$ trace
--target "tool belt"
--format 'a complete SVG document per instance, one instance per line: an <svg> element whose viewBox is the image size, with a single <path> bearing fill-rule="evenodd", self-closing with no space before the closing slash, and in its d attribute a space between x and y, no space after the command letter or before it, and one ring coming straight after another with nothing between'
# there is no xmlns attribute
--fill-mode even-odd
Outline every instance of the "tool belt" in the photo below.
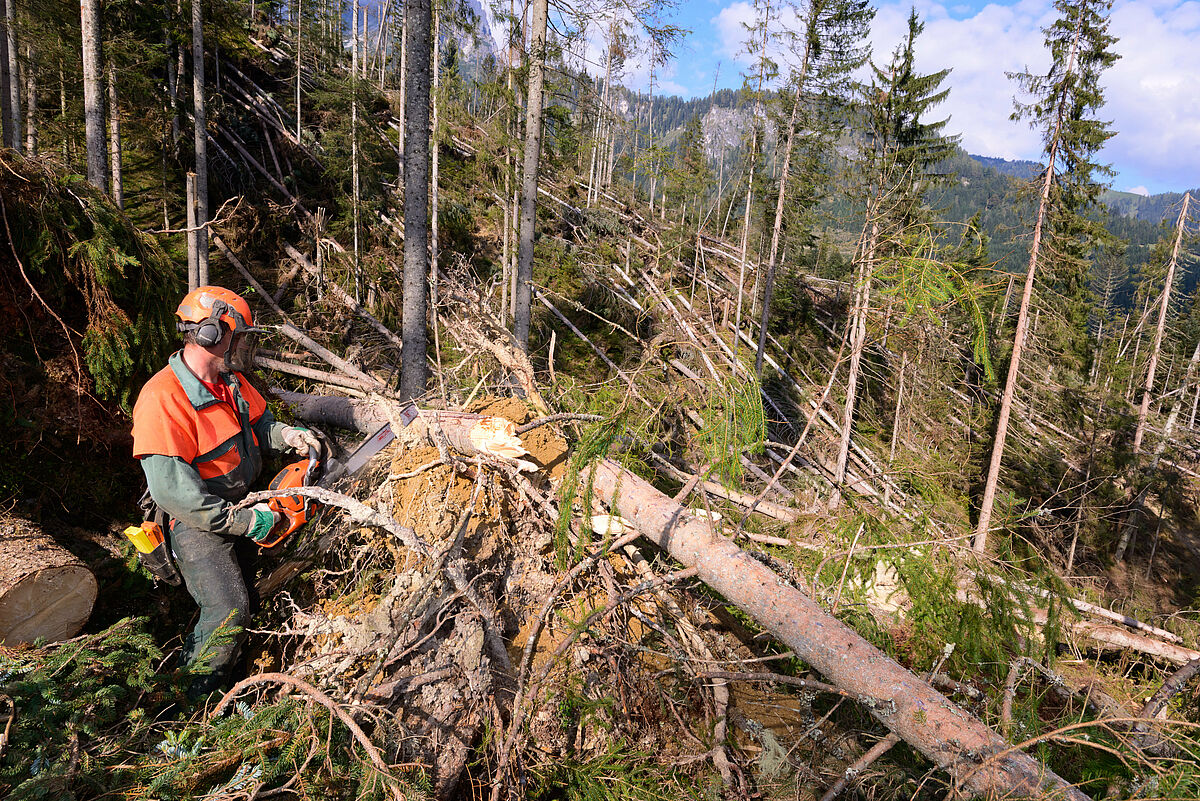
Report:
<svg viewBox="0 0 1200 801"><path fill-rule="evenodd" d="M166 533L169 528L170 518L154 501L147 488L137 503L143 514L143 523L139 526L131 526L125 530L126 536L133 542L140 562L155 578L173 586L179 586L182 582L181 576L174 563Z"/></svg>

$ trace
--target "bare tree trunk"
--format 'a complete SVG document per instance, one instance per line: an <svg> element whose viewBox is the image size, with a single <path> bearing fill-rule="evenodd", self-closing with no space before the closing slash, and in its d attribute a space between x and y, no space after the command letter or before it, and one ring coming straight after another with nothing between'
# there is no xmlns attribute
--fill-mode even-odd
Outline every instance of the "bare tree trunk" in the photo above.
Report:
<svg viewBox="0 0 1200 801"><path fill-rule="evenodd" d="M351 46L352 52L351 77L351 120L352 184L353 250L353 263L355 286L355 300L362 303L362 281L360 255L360 228L359 207L360 199L358 137L358 104L357 99L359 76L359 19L360 3L356 0L351 0L352 10L352 31Z"/></svg>
<svg viewBox="0 0 1200 801"><path fill-rule="evenodd" d="M522 177L515 301L514 336L521 347L528 352L531 318L532 280L536 218L537 190L542 133L543 100L548 8L548 0L532 0L532 37L530 59L530 73L527 97L525 143Z"/></svg>
<svg viewBox="0 0 1200 801"><path fill-rule="evenodd" d="M205 92L202 0L192 0L192 51L194 138L196 182L196 226L195 238L197 249L197 272L199 285L208 285L209 247L208 225L209 218L207 156L207 124Z"/></svg>
<svg viewBox="0 0 1200 801"><path fill-rule="evenodd" d="M195 231L197 224L195 206L196 184L196 176L194 172L188 172L186 176L186 219L187 223L188 287L190 292L200 286L197 268L197 246Z"/></svg>
<svg viewBox="0 0 1200 801"><path fill-rule="evenodd" d="M891 437L887 466L890 473L894 459L899 435L902 405L908 356L908 351L903 351L902 360L899 370L899 374ZM891 481L885 481L883 500L883 505L886 509L889 502L892 486Z"/></svg>
<svg viewBox="0 0 1200 801"><path fill-rule="evenodd" d="M440 86L440 17L438 10L433 8L433 57L431 81L432 85L432 117L430 142L431 162L431 227L430 258L431 263L430 298L435 310L432 321L434 326L435 353L438 347L437 322L438 282L439 232L438 228L439 190L439 167L438 128L439 124Z"/></svg>
<svg viewBox="0 0 1200 801"><path fill-rule="evenodd" d="M853 421L856 408L858 379L861 371L861 360L865 348L873 269L879 231L878 222L874 220L875 202L868 208L867 223L870 227L861 251L862 256L858 284L855 289L854 309L850 323L851 328L849 340L851 349L839 450L832 481L833 489L829 502L829 509L836 509L841 503L841 487L845 479L853 428Z"/></svg>
<svg viewBox="0 0 1200 801"><path fill-rule="evenodd" d="M1154 380L1163 337L1180 246L1188 218L1188 210L1190 202L1190 193L1185 193L1182 208L1177 222L1175 238L1162 292L1156 331L1150 355L1143 392L1139 409L1132 449L1135 455L1139 453L1144 435L1150 400L1153 390ZM1178 404L1174 403L1172 408L1177 408Z"/></svg>
<svg viewBox="0 0 1200 801"><path fill-rule="evenodd" d="M745 275L747 266L749 233L752 201L754 164L757 153L757 126L752 136L750 152L747 168L747 174L748 178L740 253L735 320L734 325L734 357L736 358L740 342L740 337L736 332L740 330L743 302Z"/></svg>
<svg viewBox="0 0 1200 801"><path fill-rule="evenodd" d="M408 128L404 142L405 163L404 168L404 267L403 284L401 393L410 397L419 397L425 393L428 379L426 318L428 310L427 291L429 268L429 175L431 47L432 10L430 0L407 0L404 7L407 57L405 80L405 124Z"/></svg>
<svg viewBox="0 0 1200 801"><path fill-rule="evenodd" d="M19 52L16 27L16 0L0 0L5 2L5 26L8 79L7 83L9 116L6 120L10 133L8 145L15 150L20 150L22 137L21 128L21 70L18 56Z"/></svg>
<svg viewBox="0 0 1200 801"><path fill-rule="evenodd" d="M172 2L166 2L164 6L166 25L163 32L166 57L166 70L168 97L168 110L170 117L170 140L172 148L176 148L181 138L181 129L178 108L178 86L179 74L176 61L176 52L177 48L171 35L172 23Z"/></svg>
<svg viewBox="0 0 1200 801"><path fill-rule="evenodd" d="M11 106L10 81L16 78L10 77L9 70L7 28L7 0L0 0L0 26L5 30L0 30L0 147L6 147L11 146L12 134L10 121L12 112Z"/></svg>
<svg viewBox="0 0 1200 801"><path fill-rule="evenodd" d="M801 100L801 95L807 70L810 45L806 45L805 55L797 82L793 108L790 116L775 212L764 290L764 294L755 364L755 375L761 383L769 319L771 298L775 279L787 184L789 180L791 157Z"/></svg>
<svg viewBox="0 0 1200 801"><path fill-rule="evenodd" d="M302 0L296 0L296 55L295 59L296 73L295 94L296 134L297 142L302 144L302 106L301 89L302 67Z"/></svg>
<svg viewBox="0 0 1200 801"><path fill-rule="evenodd" d="M33 46L27 43L25 47L26 62L27 66L25 70L26 112L25 127L25 143L26 155L32 157L37 154L37 102L36 93L37 89L35 72L33 68Z"/></svg>
<svg viewBox="0 0 1200 801"><path fill-rule="evenodd" d="M102 191L106 190L107 180L106 158L104 140L104 109L101 88L100 23L99 0L81 0L82 55L87 173L89 182Z"/></svg>
<svg viewBox="0 0 1200 801"><path fill-rule="evenodd" d="M111 194L113 201L118 208L123 209L122 153L118 99L115 65L110 59L107 72L109 114L108 118L109 130L109 144L111 167Z"/></svg>

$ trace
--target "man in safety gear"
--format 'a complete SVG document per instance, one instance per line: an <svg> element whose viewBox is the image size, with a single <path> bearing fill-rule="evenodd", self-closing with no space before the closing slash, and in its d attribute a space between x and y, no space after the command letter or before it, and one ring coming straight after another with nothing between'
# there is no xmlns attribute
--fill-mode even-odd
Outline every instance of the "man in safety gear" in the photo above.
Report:
<svg viewBox="0 0 1200 801"><path fill-rule="evenodd" d="M192 683L192 695L207 694L224 683L237 658L251 602L236 551L250 540L261 542L269 536L282 517L263 502L247 509L234 509L261 473L264 456L290 449L305 454L310 447L321 450L321 442L311 431L277 422L262 397L230 363L240 337L256 332L249 306L241 296L222 287L204 286L187 293L176 311L178 330L183 334L184 345L143 388L133 409L133 455L140 460L152 499L170 517L169 542L188 591L200 607L199 621L185 640L182 658L190 666L203 660L208 672L198 672ZM232 627L226 637L209 638L221 626Z"/></svg>

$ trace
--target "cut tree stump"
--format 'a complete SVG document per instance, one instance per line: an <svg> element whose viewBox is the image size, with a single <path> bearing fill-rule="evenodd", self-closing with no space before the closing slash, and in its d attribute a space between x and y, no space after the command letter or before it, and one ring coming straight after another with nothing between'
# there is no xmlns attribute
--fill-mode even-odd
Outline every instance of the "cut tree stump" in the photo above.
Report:
<svg viewBox="0 0 1200 801"><path fill-rule="evenodd" d="M94 575L82 562L28 522L12 518L0 518L0 645L13 646L32 642L40 638L50 642L65 640L77 634L89 617L96 599L98 587Z"/></svg>

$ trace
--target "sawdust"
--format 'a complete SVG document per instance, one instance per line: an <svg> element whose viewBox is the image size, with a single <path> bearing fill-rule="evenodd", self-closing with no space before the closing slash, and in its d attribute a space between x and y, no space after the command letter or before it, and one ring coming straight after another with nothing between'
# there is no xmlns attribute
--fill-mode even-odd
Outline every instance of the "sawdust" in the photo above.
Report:
<svg viewBox="0 0 1200 801"><path fill-rule="evenodd" d="M475 414L501 417L511 421L519 426L534 419L535 412L526 402L517 398L488 396L477 399L464 411Z"/></svg>
<svg viewBox="0 0 1200 801"><path fill-rule="evenodd" d="M528 459L542 468L543 476L554 483L565 475L569 451L568 443L551 425L542 426L525 433L522 437L522 441L529 453Z"/></svg>
<svg viewBox="0 0 1200 801"><path fill-rule="evenodd" d="M392 516L402 525L412 528L421 539L429 543L443 542L452 536L455 522L470 502L474 487L472 480L466 475L456 475L448 465L439 465L411 477L392 481L389 503ZM440 458L438 450L432 447L398 450L391 463L391 475L409 473ZM468 527L468 536L474 533L484 521L498 519L500 509L489 507L486 499L482 493Z"/></svg>

